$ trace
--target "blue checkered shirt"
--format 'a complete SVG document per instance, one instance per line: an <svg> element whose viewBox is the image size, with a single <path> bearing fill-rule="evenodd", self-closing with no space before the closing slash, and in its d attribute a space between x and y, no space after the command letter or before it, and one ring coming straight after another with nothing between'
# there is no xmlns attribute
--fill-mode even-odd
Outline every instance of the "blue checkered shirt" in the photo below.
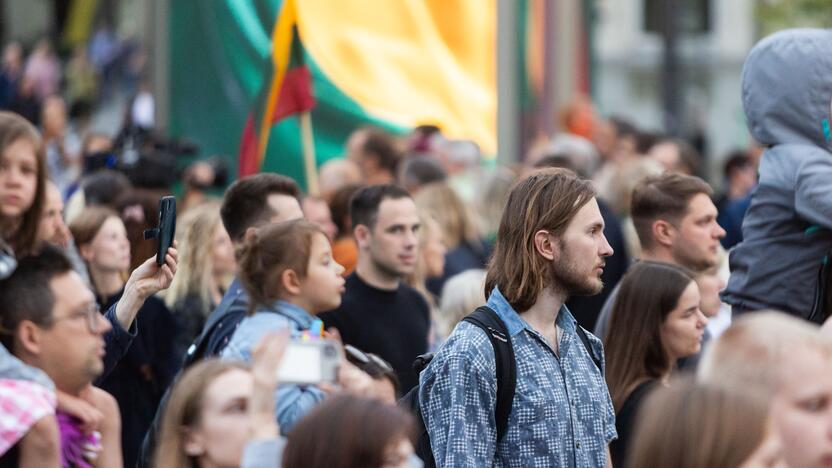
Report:
<svg viewBox="0 0 832 468"><path fill-rule="evenodd" d="M434 457L439 467L605 467L607 444L617 437L613 405L602 373L597 367L576 333L577 322L565 306L560 309L556 323L563 330L558 356L544 338L516 313L496 287L490 295L488 306L494 309L507 326L514 350L517 370L516 389L506 433L500 443L496 442L496 368L493 348L485 332L472 324L461 322L438 351L429 365L420 375L419 398ZM595 336L588 335L593 353L603 362L602 343Z"/></svg>

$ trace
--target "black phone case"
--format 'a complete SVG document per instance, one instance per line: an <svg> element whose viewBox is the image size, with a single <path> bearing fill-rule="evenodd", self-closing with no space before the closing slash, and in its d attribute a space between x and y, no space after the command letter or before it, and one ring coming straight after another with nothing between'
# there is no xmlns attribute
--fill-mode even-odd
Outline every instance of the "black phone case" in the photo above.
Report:
<svg viewBox="0 0 832 468"><path fill-rule="evenodd" d="M176 199L172 196L167 196L160 199L159 206L158 243L156 261L158 266L164 266L167 249L172 246L175 234L176 220Z"/></svg>

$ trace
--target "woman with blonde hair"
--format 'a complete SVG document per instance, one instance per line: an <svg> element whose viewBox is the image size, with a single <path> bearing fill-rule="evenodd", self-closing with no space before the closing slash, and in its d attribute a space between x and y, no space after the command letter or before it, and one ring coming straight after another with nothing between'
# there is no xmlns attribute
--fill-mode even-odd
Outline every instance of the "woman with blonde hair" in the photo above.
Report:
<svg viewBox="0 0 832 468"><path fill-rule="evenodd" d="M661 388L648 397L642 409L626 466L632 468L672 467L679 468L748 468L785 467L781 442L770 424L767 404L764 398L747 389L739 390L723 386L714 386L695 382L691 376L675 380L669 388Z"/></svg>
<svg viewBox="0 0 832 468"><path fill-rule="evenodd" d="M168 291L164 295L165 302L181 325L181 331L176 341L176 355L181 356L193 340L201 331L209 314L220 301L234 274L236 267L233 244L221 221L220 214L220 203L213 201L209 201L196 206L187 211L179 220L176 232L180 254L179 268Z"/></svg>
<svg viewBox="0 0 832 468"><path fill-rule="evenodd" d="M433 310L436 306L437 298L426 288L426 281L431 278L442 277L445 263L446 248L442 229L432 214L425 211L419 211L419 218L422 226L418 232L419 244L416 266L413 272L406 280L408 284L422 294Z"/></svg>
<svg viewBox="0 0 832 468"><path fill-rule="evenodd" d="M441 293L442 287L447 279L456 274L469 269L485 268L490 254L490 248L483 242L476 216L472 210L446 182L436 182L425 185L413 198L419 209L430 214L439 223L448 252L445 257L444 272L440 278L432 279L427 282L428 289L437 296Z"/></svg>

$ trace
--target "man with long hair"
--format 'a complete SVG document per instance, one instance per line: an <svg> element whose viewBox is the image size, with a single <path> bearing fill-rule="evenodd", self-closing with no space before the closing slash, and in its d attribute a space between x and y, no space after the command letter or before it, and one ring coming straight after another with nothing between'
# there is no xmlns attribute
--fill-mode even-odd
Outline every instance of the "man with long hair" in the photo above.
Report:
<svg viewBox="0 0 832 468"><path fill-rule="evenodd" d="M565 169L548 169L534 173L514 186L502 217L485 284L487 304L505 324L514 352L516 367L516 388L504 437L497 439L495 409L497 392L495 354L486 332L467 322L460 323L421 375L419 399L437 466L459 466L598 467L609 463L607 445L616 437L614 409L603 376L603 353L601 341L582 330L564 304L570 296L597 294L602 288L601 276L605 261L613 252L603 233L604 224L591 184Z"/></svg>

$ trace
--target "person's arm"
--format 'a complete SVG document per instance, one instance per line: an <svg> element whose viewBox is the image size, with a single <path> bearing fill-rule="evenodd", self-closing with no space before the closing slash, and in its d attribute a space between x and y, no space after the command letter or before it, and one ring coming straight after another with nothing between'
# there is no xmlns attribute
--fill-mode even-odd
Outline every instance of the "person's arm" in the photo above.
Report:
<svg viewBox="0 0 832 468"><path fill-rule="evenodd" d="M281 430L283 434L288 433L297 421L307 414L312 408L322 401L326 396L325 392L313 385L282 385L274 393L276 402L274 414Z"/></svg>
<svg viewBox="0 0 832 468"><path fill-rule="evenodd" d="M121 440L121 418L118 404L115 399L108 393L96 387L91 386L83 393L83 398L91 404L102 413L104 417L101 425L99 429L101 436L101 445L102 449L95 462L95 466L110 468L123 468L123 462Z"/></svg>
<svg viewBox="0 0 832 468"><path fill-rule="evenodd" d="M40 418L29 430L19 443L20 452L19 463L19 468L57 468L61 466L61 459L60 454L61 448L58 424L55 415L51 414Z"/></svg>
<svg viewBox="0 0 832 468"><path fill-rule="evenodd" d="M613 468L611 457L611 454L609 444L607 444L605 448L605 456L606 462L605 464L606 468Z"/></svg>
<svg viewBox="0 0 832 468"><path fill-rule="evenodd" d="M129 330L139 310L147 298L169 287L177 268L178 254L175 241L173 247L169 248L165 258L165 264L160 268L156 263L155 256L147 260L132 272L125 286L123 295L115 306L115 315L123 330Z"/></svg>
<svg viewBox="0 0 832 468"><path fill-rule="evenodd" d="M826 152L819 150L808 150L806 154L806 158L800 165L795 182L795 209L798 215L812 223L832 230L832 192L829 183L832 178L832 160Z"/></svg>
<svg viewBox="0 0 832 468"><path fill-rule="evenodd" d="M137 333L137 326L135 320L137 314L147 298L170 286L172 279L177 267L178 254L175 248L171 246L166 257L166 264L159 268L155 261L155 257L150 258L132 272L126 284L121 298L105 312L104 316L112 324L112 329L104 335L106 353L103 359L104 369L101 375L95 381L100 382L107 377L126 353Z"/></svg>
<svg viewBox="0 0 832 468"><path fill-rule="evenodd" d="M476 352L457 353L439 354L423 373L419 394L420 405L426 428L430 436L431 447L437 466L472 467L493 466L497 442L495 409L496 405L496 371L485 368L484 363L494 362L494 356L478 356Z"/></svg>

